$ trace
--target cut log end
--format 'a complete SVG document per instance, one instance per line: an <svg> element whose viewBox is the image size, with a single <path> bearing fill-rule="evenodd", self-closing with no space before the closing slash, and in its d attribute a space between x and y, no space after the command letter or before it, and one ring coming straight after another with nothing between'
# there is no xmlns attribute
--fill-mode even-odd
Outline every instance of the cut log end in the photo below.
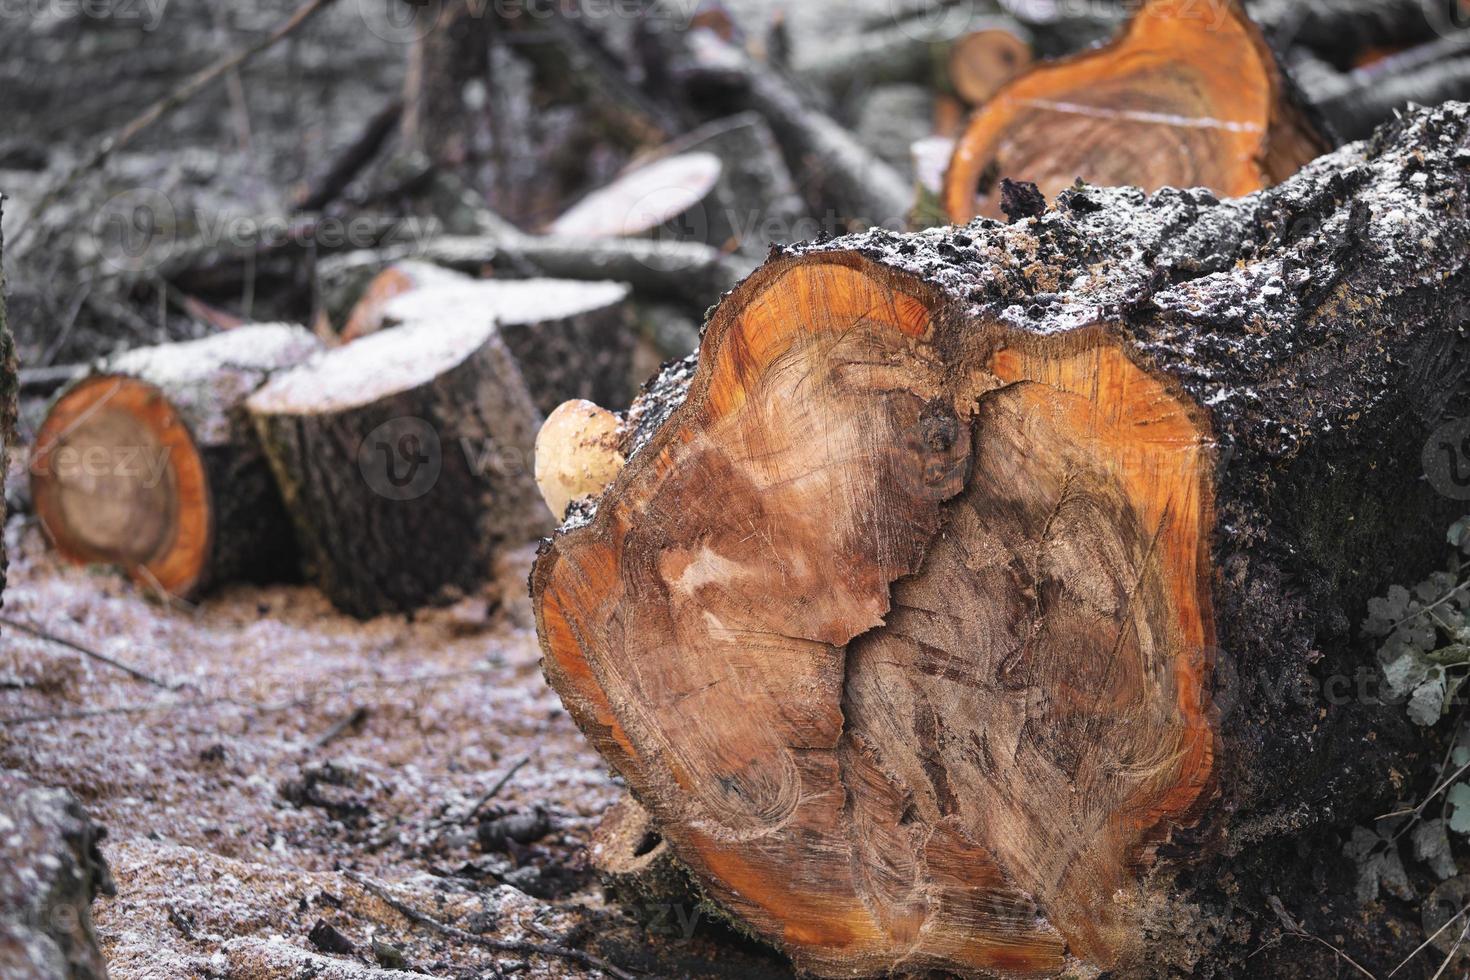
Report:
<svg viewBox="0 0 1470 980"><path fill-rule="evenodd" d="M722 160L710 153L694 152L662 159L630 171L612 184L589 195L553 222L548 231L553 234L599 238L647 237L674 223L681 223L681 237L703 238L710 216L704 212L723 174Z"/></svg>
<svg viewBox="0 0 1470 980"><path fill-rule="evenodd" d="M1150 191L1166 186L1203 186L1223 196L1239 196L1276 183L1325 150L1326 145L1285 98L1280 70L1260 32L1233 0L1149 0L1119 39L1103 48L1034 69L1000 90L974 117L957 146L946 181L945 206L955 224L979 215L1000 218L997 182L1003 177L1034 182L1050 200L1079 178L1098 185L1135 185Z"/></svg>
<svg viewBox="0 0 1470 980"><path fill-rule="evenodd" d="M830 976L924 968L1007 976L1053 975L1072 957L1103 968L1130 959L1148 900L1137 880L1156 842L1195 819L1212 786L1215 737L1204 682L1213 630L1207 584L1211 438L1203 417L1183 395L1130 360L1106 328L1044 338L954 316L929 289L851 253L774 262L715 312L689 393L586 523L563 532L539 561L532 581L548 676L585 730L648 806L676 852L720 902L810 970Z"/></svg>
<svg viewBox="0 0 1470 980"><path fill-rule="evenodd" d="M135 349L109 361L61 394L38 432L31 487L41 522L61 553L74 561L122 565L145 587L189 600L214 583L288 575L295 563L295 551L277 493L245 419L242 402L274 373L304 361L321 345L302 327L286 324L250 324L194 341Z"/></svg>
<svg viewBox="0 0 1470 980"><path fill-rule="evenodd" d="M120 565L141 582L177 596L190 596L203 581L210 552L212 502L200 453L186 425L165 394L152 384L120 375L98 375L75 386L60 398L37 433L32 472L32 495L41 525L63 557L76 562Z"/></svg>

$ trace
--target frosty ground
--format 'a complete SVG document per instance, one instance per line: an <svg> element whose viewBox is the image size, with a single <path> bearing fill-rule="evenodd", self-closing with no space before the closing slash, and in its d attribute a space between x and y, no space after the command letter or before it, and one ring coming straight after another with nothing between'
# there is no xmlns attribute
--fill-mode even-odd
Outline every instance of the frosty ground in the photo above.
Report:
<svg viewBox="0 0 1470 980"><path fill-rule="evenodd" d="M175 688L161 689L58 645L8 628L0 654L0 765L73 792L109 833L103 847L119 892L93 906L112 980L315 977L327 980L589 975L589 967L566 959L487 950L412 923L358 883L357 874L406 906L473 934L581 949L633 972L662 975L753 977L790 975L772 955L737 938L696 905L630 908L608 899L587 864L586 843L602 812L622 791L544 684L524 586L531 550L510 556L486 591L448 609L362 623L336 614L318 592L302 586L235 587L194 608L161 604L113 572L64 566L48 553L38 527L16 520L9 529L14 552L3 614L124 662ZM546 835L523 843L480 831L502 815L535 816L544 812ZM515 773L473 818L474 806L513 769ZM347 942L344 953L330 953L334 932Z"/></svg>

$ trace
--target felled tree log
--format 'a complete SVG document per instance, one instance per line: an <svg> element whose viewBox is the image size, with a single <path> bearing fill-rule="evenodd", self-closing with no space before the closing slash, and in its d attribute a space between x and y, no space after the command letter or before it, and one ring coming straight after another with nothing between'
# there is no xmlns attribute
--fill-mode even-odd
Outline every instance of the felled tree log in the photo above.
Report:
<svg viewBox="0 0 1470 980"><path fill-rule="evenodd" d="M693 30L683 37L681 82L696 100L708 95L711 100L759 113L768 121L794 173L801 175L804 193L824 207L835 210L839 218L862 225L904 226L911 199L909 184L892 167L857 141L847 129L820 110L806 94L768 66L762 65L709 30Z"/></svg>
<svg viewBox="0 0 1470 980"><path fill-rule="evenodd" d="M959 142L946 180L945 206L953 222L962 223L977 215L1001 216L997 185L1001 177L1035 182L1049 200L1079 178L1093 184L1138 186L1144 188L1204 186L1222 195L1243 195L1280 181L1328 147L1305 112L1293 102L1271 49L1234 0L1148 0L1118 39L1102 48L1034 69L1001 90L976 113Z"/></svg>
<svg viewBox="0 0 1470 980"><path fill-rule="evenodd" d="M998 24L973 29L953 43L947 54L946 71L949 86L963 101L972 106L980 106L989 101L999 90L1031 65L1033 58L1032 40L1024 28Z"/></svg>
<svg viewBox="0 0 1470 980"><path fill-rule="evenodd" d="M956 34L942 17L935 25L899 22L821 47L800 60L796 74L811 86L840 96L857 87L898 83L945 84L974 105L988 97L984 87L1004 83L1031 60L1031 36L1026 27L1013 18L1000 15L965 17L963 31Z"/></svg>
<svg viewBox="0 0 1470 980"><path fill-rule="evenodd" d="M385 310L396 297L419 290L440 286L457 286L473 281L469 276L428 262L405 260L388 266L372 277L351 309L338 335L344 343L374 333L383 328Z"/></svg>
<svg viewBox="0 0 1470 980"><path fill-rule="evenodd" d="M636 336L633 328L629 286L619 282L546 279L508 280L467 280L418 289L389 300L382 309L385 325L437 323L445 327L462 322L493 323L512 356L539 412L546 414L569 399L589 399L612 408L625 408L633 393L632 367Z"/></svg>
<svg viewBox="0 0 1470 980"><path fill-rule="evenodd" d="M645 164L682 154L705 153L718 157L722 164L717 195L725 214L721 220L711 222L711 226L727 228L732 237L724 242L707 233L703 238L714 246L730 248L763 258L770 245L805 238L806 210L796 190L795 182L768 124L758 113L744 112L708 123L662 146L652 154L639 158L634 164Z"/></svg>
<svg viewBox="0 0 1470 980"><path fill-rule="evenodd" d="M0 823L6 830L0 837L0 976L22 980L107 980L107 966L99 947L91 915L91 904L99 894L112 895L115 889L108 867L97 846L106 831L94 824L69 792L38 787L16 772L0 771Z"/></svg>
<svg viewBox="0 0 1470 980"><path fill-rule="evenodd" d="M31 469L31 493L40 525L63 556L75 562L122 565L139 584L179 598L194 598L212 585L241 580L264 581L295 573L296 549L281 501L244 409L244 400L277 373L303 363L321 346L305 328L280 323L245 326L201 340L137 349L102 363L56 398L37 434Z"/></svg>
<svg viewBox="0 0 1470 980"><path fill-rule="evenodd" d="M721 247L732 239L734 233L728 221L727 207L718 194L723 172L723 161L710 153L687 153L664 158L630 169L610 184L587 195L549 225L548 233L569 238L647 238L673 242L694 241Z"/></svg>
<svg viewBox="0 0 1470 980"><path fill-rule="evenodd" d="M1447 60L1405 65L1401 70L1378 69L1377 64L1347 76L1339 90L1317 103L1317 107L1339 134L1351 139L1362 138L1383 122L1410 104L1435 105L1447 100L1470 98L1470 55Z"/></svg>
<svg viewBox="0 0 1470 980"><path fill-rule="evenodd" d="M1346 67L1366 50L1387 46L1403 46L1431 40L1439 34L1456 33L1461 24L1454 8L1458 0L1321 0L1308 4L1285 0L1263 0L1250 5L1251 13L1279 46L1297 44L1307 46L1325 55L1339 66Z"/></svg>
<svg viewBox="0 0 1470 980"><path fill-rule="evenodd" d="M820 976L942 970L968 976L1163 975L1335 976L1332 951L1283 938L1276 906L1386 974L1421 938L1389 911L1360 915L1333 829L1386 812L1402 779L1431 779L1441 754L1421 751L1401 708L1335 688L1371 659L1352 632L1372 594L1440 563L1442 528L1457 510L1423 481L1418 458L1427 434L1469 397L1470 349L1457 328L1470 295L1470 107L1452 104L1317 161L1277 188L1223 203L1204 191L1072 190L1040 218L899 235L879 231L783 251L715 309L696 362L675 363L646 392L622 427L624 469L601 499L577 506L533 569L532 588L546 675L585 734L623 777L680 860L727 913Z"/></svg>
<svg viewBox="0 0 1470 980"><path fill-rule="evenodd" d="M376 275L393 264L414 258L460 271L478 273L487 267L523 275L527 270L554 278L627 282L647 297L666 298L705 309L752 270L756 262L747 255L727 255L707 245L690 242L656 242L638 239L583 240L556 236L467 235L438 237L413 246L361 251L331 257L318 265L319 284L331 310L349 310Z"/></svg>
<svg viewBox="0 0 1470 980"><path fill-rule="evenodd" d="M457 600L488 579L496 551L534 539L549 523L532 478L531 449L540 418L514 360L492 321L463 319L449 322L420 322L381 332L329 352L279 376L251 397L247 406L293 522L310 576L339 608L361 618Z"/></svg>

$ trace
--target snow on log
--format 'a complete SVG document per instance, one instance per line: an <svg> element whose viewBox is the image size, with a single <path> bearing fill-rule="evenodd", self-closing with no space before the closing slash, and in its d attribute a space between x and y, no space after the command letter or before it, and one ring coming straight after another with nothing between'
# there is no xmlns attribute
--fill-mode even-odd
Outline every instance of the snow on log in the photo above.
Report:
<svg viewBox="0 0 1470 980"><path fill-rule="evenodd" d="M211 585L240 580L266 580L295 572L296 549L280 499L243 407L245 399L277 372L297 366L319 350L320 342L305 328L281 324L247 325L201 340L137 349L103 362L58 397L37 433L31 467L31 493L41 526L63 556L77 562L122 565L139 584L179 598L194 598Z"/></svg>
<svg viewBox="0 0 1470 980"><path fill-rule="evenodd" d="M618 409L626 406L633 392L632 365L636 336L631 322L630 289L623 283L548 279L480 280L437 268L435 276L419 276L415 281L426 284L383 299L389 289L379 284L400 281L404 262L387 269L374 280L353 318L365 327L370 321L382 327L421 322L446 324L466 320L496 324L505 343L513 355L536 406L544 415L569 398L586 398Z"/></svg>
<svg viewBox="0 0 1470 980"><path fill-rule="evenodd" d="M1274 54L1235 0L1148 0L1118 39L1104 47L1038 67L1005 86L975 114L959 141L946 179L945 206L951 220L959 224L979 214L1000 217L999 179L1008 178L1036 183L1048 200L1080 178L1090 184L1139 186L1145 189L1200 186L1229 197L1249 193L1280 181L1328 148L1304 112L1291 101Z"/></svg>
<svg viewBox="0 0 1470 980"><path fill-rule="evenodd" d="M311 577L340 609L361 618L457 600L487 580L497 551L536 538L549 524L532 478L531 449L540 418L514 359L492 319L461 318L442 322L418 322L380 332L321 355L275 379L249 399L248 407L292 518Z"/></svg>
<svg viewBox="0 0 1470 980"><path fill-rule="evenodd" d="M1408 727L1401 710L1374 698L1277 699L1228 681L1263 676L1291 692L1361 666L1352 628L1379 589L1436 563L1455 508L1419 476L1423 441L1467 387L1470 358L1457 332L1470 296L1470 107L1450 104L1318 160L1277 188L1225 202L1202 190L1088 189L1063 193L1055 210L1007 225L988 220L908 235L879 231L783 250L715 309L697 359L671 364L634 405L620 435L625 467L601 498L578 505L536 562L531 585L546 674L580 727L651 814L654 828L713 901L810 972L833 977L942 970L975 977L1087 976L1140 964L1191 976L1205 959L1248 976L1254 952L1229 909L1283 903L1324 933L1354 928L1359 916L1322 919L1321 874L1343 864L1332 826L1370 819L1390 806Z"/></svg>

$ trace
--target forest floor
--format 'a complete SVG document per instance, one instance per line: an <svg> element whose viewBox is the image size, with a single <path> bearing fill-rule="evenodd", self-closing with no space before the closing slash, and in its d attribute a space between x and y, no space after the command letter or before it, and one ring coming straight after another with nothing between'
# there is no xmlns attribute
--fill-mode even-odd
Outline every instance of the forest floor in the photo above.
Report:
<svg viewBox="0 0 1470 980"><path fill-rule="evenodd" d="M439 921L491 939L560 945L600 956L634 974L780 978L791 974L774 955L738 939L698 906L624 909L606 898L585 857L589 833L621 790L544 683L524 585L532 551L512 555L488 590L446 610L360 622L336 614L316 590L299 586L235 587L191 609L160 604L113 572L63 566L49 553L35 525L16 519L9 530L13 561L3 614L131 665L174 689L160 688L49 641L7 627L0 651L0 765L75 794L109 833L102 846L118 891L93 906L112 980L315 977L324 980L589 975L589 967L571 959L492 950L444 937L394 911L360 881ZM521 817L524 843L493 832L499 816ZM509 774L502 788L470 819L477 801Z"/></svg>

